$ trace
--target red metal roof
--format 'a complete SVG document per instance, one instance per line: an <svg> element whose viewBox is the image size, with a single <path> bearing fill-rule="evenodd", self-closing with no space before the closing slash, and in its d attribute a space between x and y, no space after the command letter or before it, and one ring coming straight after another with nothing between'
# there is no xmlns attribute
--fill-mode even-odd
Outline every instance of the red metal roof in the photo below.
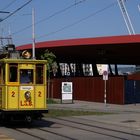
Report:
<svg viewBox="0 0 140 140"><path fill-rule="evenodd" d="M58 61L63 62L71 62L90 63L96 63L100 64L105 63L115 64L113 63L122 64L139 64L140 66L140 34L138 35L134 35L116 36L106 37L86 38L74 39L60 40L50 41L40 42L36 43L36 55L39 55L43 53L45 49L48 49L56 55ZM15 49L19 50L32 49L32 44L29 44L25 45L19 46Z"/></svg>
<svg viewBox="0 0 140 140"><path fill-rule="evenodd" d="M97 45L114 44L121 44L136 43L140 43L140 34L136 35L132 35L118 36L103 37L87 38L74 39L60 40L50 41L40 42L36 43L36 48L49 48L56 47L73 46L77 46L82 45L80 46L91 45ZM27 44L25 45L17 46L16 49L18 50L31 49L32 45L33 44Z"/></svg>

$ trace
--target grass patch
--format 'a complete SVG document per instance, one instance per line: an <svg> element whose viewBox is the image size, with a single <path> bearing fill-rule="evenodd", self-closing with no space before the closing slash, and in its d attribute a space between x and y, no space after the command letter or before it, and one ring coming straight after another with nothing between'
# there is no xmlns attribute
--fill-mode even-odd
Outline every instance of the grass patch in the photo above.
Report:
<svg viewBox="0 0 140 140"><path fill-rule="evenodd" d="M51 99L47 99L47 103L50 104L58 104L59 102L54 100L50 98Z"/></svg>
<svg viewBox="0 0 140 140"><path fill-rule="evenodd" d="M81 111L67 110L54 109L50 109L49 112L50 113L44 114L44 117L61 117L72 116L76 116L91 115L108 115L113 113L104 112L100 112L86 111Z"/></svg>

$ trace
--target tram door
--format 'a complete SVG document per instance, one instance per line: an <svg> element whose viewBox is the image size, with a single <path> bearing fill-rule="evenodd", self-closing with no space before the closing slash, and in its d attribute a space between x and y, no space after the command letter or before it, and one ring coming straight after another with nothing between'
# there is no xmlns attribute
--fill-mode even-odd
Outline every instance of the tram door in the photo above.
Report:
<svg viewBox="0 0 140 140"><path fill-rule="evenodd" d="M5 65L1 63L0 64L0 109L1 109L5 108L5 104L4 99L5 97L3 93L5 88L4 89L5 79Z"/></svg>
<svg viewBox="0 0 140 140"><path fill-rule="evenodd" d="M35 104L34 101L35 103L34 96L35 89L34 78L34 65L27 64L29 65L27 66L26 67L27 63L26 65L24 64L20 65L19 63L19 84L20 82L19 91L19 108L22 109L33 109Z"/></svg>
<svg viewBox="0 0 140 140"><path fill-rule="evenodd" d="M18 87L19 89L18 74L18 64L14 63L7 63L5 64L6 66L6 75L5 80L6 78L5 94L5 100L3 100L7 103L5 103L7 107L5 108L12 110L18 109L18 102L19 92ZM7 95L7 99L6 101L6 97Z"/></svg>

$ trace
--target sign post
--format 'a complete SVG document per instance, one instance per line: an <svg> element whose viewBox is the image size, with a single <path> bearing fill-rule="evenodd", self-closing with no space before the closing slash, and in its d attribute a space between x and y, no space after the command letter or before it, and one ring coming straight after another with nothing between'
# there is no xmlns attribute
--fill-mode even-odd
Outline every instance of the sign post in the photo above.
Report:
<svg viewBox="0 0 140 140"><path fill-rule="evenodd" d="M107 96L106 91L106 82L108 79L108 71L106 70L104 70L103 73L104 86L104 102L106 107L106 102L107 104L106 100Z"/></svg>
<svg viewBox="0 0 140 140"><path fill-rule="evenodd" d="M62 82L62 88L61 86L62 91L60 92L62 92L61 103L64 101L66 101L71 100L73 104L73 86L72 82Z"/></svg>

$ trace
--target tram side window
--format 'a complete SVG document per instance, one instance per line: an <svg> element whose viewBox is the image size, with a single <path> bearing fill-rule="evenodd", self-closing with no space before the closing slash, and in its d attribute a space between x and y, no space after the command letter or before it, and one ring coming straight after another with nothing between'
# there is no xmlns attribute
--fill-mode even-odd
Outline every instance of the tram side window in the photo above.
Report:
<svg viewBox="0 0 140 140"><path fill-rule="evenodd" d="M43 84L43 65L39 64L37 65L36 66L36 84Z"/></svg>
<svg viewBox="0 0 140 140"><path fill-rule="evenodd" d="M0 85L2 82L2 75L1 68L1 64L0 66Z"/></svg>
<svg viewBox="0 0 140 140"><path fill-rule="evenodd" d="M2 75L2 83L5 83L5 65L2 65L2 72L1 70L2 74L1 77Z"/></svg>
<svg viewBox="0 0 140 140"><path fill-rule="evenodd" d="M9 82L17 82L18 78L17 77L18 70L17 72L17 64L9 64Z"/></svg>
<svg viewBox="0 0 140 140"><path fill-rule="evenodd" d="M20 83L22 84L33 83L33 70L31 69L21 69L20 72Z"/></svg>

